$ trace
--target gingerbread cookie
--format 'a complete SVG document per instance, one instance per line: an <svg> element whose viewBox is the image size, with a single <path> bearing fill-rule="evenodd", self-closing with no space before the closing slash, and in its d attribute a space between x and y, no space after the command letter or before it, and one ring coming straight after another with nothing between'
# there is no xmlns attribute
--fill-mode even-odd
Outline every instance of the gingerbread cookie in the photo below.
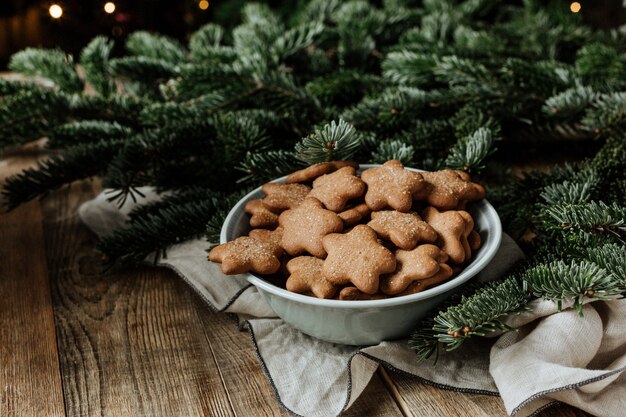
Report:
<svg viewBox="0 0 626 417"><path fill-rule="evenodd" d="M468 237L467 237L470 248L473 252L477 251L480 248L481 244L481 238L480 234L476 231L472 230Z"/></svg>
<svg viewBox="0 0 626 417"><path fill-rule="evenodd" d="M468 239L469 236L473 230L474 226L474 222L472 217L468 212L461 210L457 211L463 218L465 222L465 231L462 236L461 240L465 253L465 261L471 259L472 253L471 246Z"/></svg>
<svg viewBox="0 0 626 417"><path fill-rule="evenodd" d="M436 246L431 244L424 244L410 251L400 249L395 252L397 268L394 273L381 278L380 288L383 293L393 295L403 292L413 281L422 280L435 276L440 271L447 260L448 256Z"/></svg>
<svg viewBox="0 0 626 417"><path fill-rule="evenodd" d="M453 276L453 269L449 265L445 264L441 264L441 268L436 274L431 277L422 280L414 281L403 291L397 294L397 296L401 296L413 294L420 292L431 287L439 284L449 279Z"/></svg>
<svg viewBox="0 0 626 417"><path fill-rule="evenodd" d="M264 229L254 229L250 231L249 236L255 239L278 246L284 252L281 245L281 241L283 234L283 227L278 227L272 231Z"/></svg>
<svg viewBox="0 0 626 417"><path fill-rule="evenodd" d="M322 269L322 275L333 284L339 285L351 283L364 293L373 294L378 291L380 275L394 271L396 266L395 256L378 242L376 233L367 225L358 225L346 234L329 234L322 239L323 245L328 254Z"/></svg>
<svg viewBox="0 0 626 417"><path fill-rule="evenodd" d="M285 211L279 217L279 223L283 228L283 236L281 242L281 246L292 256L299 255L307 252L315 256L322 258L326 256L326 252L322 243L322 238L326 235L330 233L340 232L343 228L343 222L336 213L325 209L320 201L312 197L307 197L297 208Z"/></svg>
<svg viewBox="0 0 626 417"><path fill-rule="evenodd" d="M415 195L417 200L426 200L430 205L442 210L446 210L464 208L465 203L481 200L485 197L485 189L481 185L471 182L469 174L461 171L447 169L439 171L421 173L428 186Z"/></svg>
<svg viewBox="0 0 626 417"><path fill-rule="evenodd" d="M285 180L285 184L308 182L313 180L318 177L335 171L341 168L348 166L358 169L358 163L350 161L331 161L329 162L324 162L315 164L303 169L290 174L289 174Z"/></svg>
<svg viewBox="0 0 626 417"><path fill-rule="evenodd" d="M368 169L362 173L361 178L368 186L365 198L365 203L373 210L379 210L388 206L402 212L408 212L411 208L413 201L413 196L426 187L421 174L410 170L406 170L400 161L395 160L391 160L379 167Z"/></svg>
<svg viewBox="0 0 626 417"><path fill-rule="evenodd" d="M268 183L262 186L262 191L265 195L265 197L262 201L270 210L278 212L297 207L304 199L310 191L308 186L300 184L284 184Z"/></svg>
<svg viewBox="0 0 626 417"><path fill-rule="evenodd" d="M322 266L324 261L321 259L309 256L301 256L292 259L286 264L287 269L290 274L286 284L286 289L293 292L300 293L312 292L318 298L331 298L335 295L337 288L323 277L321 273Z"/></svg>
<svg viewBox="0 0 626 417"><path fill-rule="evenodd" d="M362 203L342 212L338 213L339 217L343 220L345 226L351 226L356 224L371 213L371 209L364 203Z"/></svg>
<svg viewBox="0 0 626 417"><path fill-rule="evenodd" d="M392 242L401 249L409 250L415 248L418 243L423 242L434 242L437 238L437 232L425 222L415 213L404 213L393 210L374 212L370 215L372 220L367 225L375 230L379 236Z"/></svg>
<svg viewBox="0 0 626 417"><path fill-rule="evenodd" d="M466 231L466 222L463 216L457 211L449 211L441 212L433 207L427 207L423 212L423 219L438 233L437 245L449 255L451 262L458 264L463 263L466 257L466 249L463 242Z"/></svg>
<svg viewBox="0 0 626 417"><path fill-rule="evenodd" d="M250 200L245 206L244 211L251 215L250 222L250 226L254 228L263 228L274 229L278 224L278 215L269 210L268 208L262 200L256 199L258 200Z"/></svg>
<svg viewBox="0 0 626 417"><path fill-rule="evenodd" d="M383 294L378 293L374 294L368 294L361 292L358 288L354 287L344 287L340 292L338 298L340 300L348 300L352 301L363 300L376 300L390 298Z"/></svg>
<svg viewBox="0 0 626 417"><path fill-rule="evenodd" d="M209 260L215 262L221 263L221 268L223 273L229 275L250 272L261 274L272 274L279 270L281 265L278 258L281 254L282 250L279 246L271 243L244 236L218 246L212 249L209 254Z"/></svg>
<svg viewBox="0 0 626 417"><path fill-rule="evenodd" d="M349 200L362 196L365 191L366 186L362 180L356 176L356 170L352 167L348 166L340 169L330 174L326 174L319 177L313 182L313 188L309 195L316 198L322 202L327 209L337 212L343 210Z"/></svg>

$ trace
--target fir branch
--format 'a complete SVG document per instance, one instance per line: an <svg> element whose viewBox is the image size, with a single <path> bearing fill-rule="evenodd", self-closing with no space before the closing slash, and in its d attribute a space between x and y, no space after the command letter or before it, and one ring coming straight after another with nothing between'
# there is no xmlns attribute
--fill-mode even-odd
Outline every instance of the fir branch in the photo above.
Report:
<svg viewBox="0 0 626 417"><path fill-rule="evenodd" d="M17 53L12 56L8 66L10 70L31 76L38 76L49 79L53 82L62 90L69 93L77 93L82 91L83 85L76 72L72 57L59 50L49 50L28 48Z"/></svg>
<svg viewBox="0 0 626 417"><path fill-rule="evenodd" d="M39 89L26 89L12 95L0 98L0 148L19 144L42 137L51 127L66 120L69 104L67 97L63 94L53 90Z"/></svg>
<svg viewBox="0 0 626 417"><path fill-rule="evenodd" d="M296 154L299 159L310 164L336 160L350 160L353 156L360 143L359 138L353 126L340 119L338 123L334 121L320 129L316 129L314 133L302 139L295 147Z"/></svg>
<svg viewBox="0 0 626 417"><path fill-rule="evenodd" d="M103 36L97 36L81 51L80 58L80 63L84 71L84 77L98 93L104 97L110 96L115 90L115 86L111 78L109 63L110 54L113 47L113 41Z"/></svg>
<svg viewBox="0 0 626 417"><path fill-rule="evenodd" d="M582 317L583 299L607 299L607 297L619 295L624 289L615 277L599 266L593 263L585 261L567 263L561 260L557 260L546 264L540 264L530 269L523 275L523 279L534 296L556 302L559 312L562 307L562 302L566 300L573 300L575 308Z"/></svg>
<svg viewBox="0 0 626 417"><path fill-rule="evenodd" d="M434 70L436 67L436 58L432 55L406 51L388 53L382 64L383 77L393 83L404 85L420 86L434 82Z"/></svg>
<svg viewBox="0 0 626 417"><path fill-rule="evenodd" d="M592 201L585 204L556 204L545 209L546 214L554 221L553 228L560 228L565 231L578 232L586 234L596 234L600 233L609 237L614 237L624 242L626 241L626 207L621 207L615 203L608 205L603 202Z"/></svg>
<svg viewBox="0 0 626 417"><path fill-rule="evenodd" d="M481 336L498 331L510 331L515 330L505 323L503 317L520 313L526 311L529 295L524 284L515 276L498 283L488 284L468 297L463 296L458 304L441 311L433 318L432 322L426 321L412 337L410 343L413 348L421 354L420 361L426 359L436 352L439 344L443 344L448 351L459 348L468 338L475 336ZM435 339L438 343L435 347Z"/></svg>
<svg viewBox="0 0 626 417"><path fill-rule="evenodd" d="M94 143L81 144L65 149L60 153L38 163L36 168L30 168L17 175L8 178L4 184L2 192L5 200L6 207L10 210L15 208L21 204L40 196L44 196L49 192L72 182L94 176L105 172L110 161L119 151L123 140L107 140Z"/></svg>
<svg viewBox="0 0 626 417"><path fill-rule="evenodd" d="M591 87L577 86L563 91L547 99L542 109L545 115L552 117L567 118L577 116L595 101L598 95Z"/></svg>
<svg viewBox="0 0 626 417"><path fill-rule="evenodd" d="M224 34L223 27L213 23L207 23L191 35L189 42L189 48L191 56L194 61L203 61L214 57L213 51L220 46Z"/></svg>
<svg viewBox="0 0 626 417"><path fill-rule="evenodd" d="M118 58L110 60L110 65L111 73L118 77L126 77L135 81L139 81L143 83L169 79L178 73L178 66L165 60L142 56L129 56L127 57Z"/></svg>
<svg viewBox="0 0 626 417"><path fill-rule="evenodd" d="M319 34L323 31L324 27L322 23L317 22L303 24L290 29L277 38L271 48L271 54L276 63L281 62L290 56L310 45Z"/></svg>
<svg viewBox="0 0 626 417"><path fill-rule="evenodd" d="M390 160L399 160L404 166L411 166L414 158L415 150L411 145L407 145L405 142L397 140L388 140L380 143L377 148L372 154L372 162L382 164Z"/></svg>
<svg viewBox="0 0 626 417"><path fill-rule="evenodd" d="M280 150L276 151L271 151L256 153L248 153L245 158L237 167L237 169L247 174L238 180L238 182L249 182L254 181L255 183L267 181L287 174L302 168L306 165L300 160L296 156L293 152Z"/></svg>
<svg viewBox="0 0 626 417"><path fill-rule="evenodd" d="M232 197L222 195L200 200L196 200L176 205L169 205L158 210L148 212L141 216L135 216L126 228L118 230L100 240L97 247L106 257L106 263L111 264L118 262L140 262L146 260L149 254L154 254L154 263L166 255L166 249L173 244L181 243L192 238L201 236L204 232L206 224L215 213L217 209L229 204L234 204L240 197L236 200Z"/></svg>
<svg viewBox="0 0 626 417"><path fill-rule="evenodd" d="M48 148L55 148L68 147L84 143L91 143L115 139L120 139L128 137L133 133L132 129L115 122L96 120L81 120L60 125L52 129L48 137Z"/></svg>
<svg viewBox="0 0 626 417"><path fill-rule="evenodd" d="M626 129L626 92L613 92L615 93L601 94L587 111L582 120L582 124L588 129L600 133L605 130L609 130L618 128Z"/></svg>
<svg viewBox="0 0 626 417"><path fill-rule="evenodd" d="M622 291L626 291L626 245L613 243L607 243L600 246L592 247L586 247L584 257L608 272L612 274L619 280Z"/></svg>
<svg viewBox="0 0 626 417"><path fill-rule="evenodd" d="M172 65L177 65L186 60L186 52L183 46L177 41L171 38L162 35L158 35L143 31L138 31L133 33L128 37L125 45L127 50L133 55L140 57L144 57L154 61L160 61L168 63Z"/></svg>
<svg viewBox="0 0 626 417"><path fill-rule="evenodd" d="M484 160L496 150L492 147L496 139L489 128L480 128L471 135L464 137L452 147L449 154L444 163L446 167L471 172L478 171L484 168Z"/></svg>
<svg viewBox="0 0 626 417"><path fill-rule="evenodd" d="M592 175L579 181L574 181L566 180L560 183L556 183L547 185L540 194L542 198L548 205L563 204L581 204L589 202L598 184L599 179L595 173Z"/></svg>
<svg viewBox="0 0 626 417"><path fill-rule="evenodd" d="M435 73L438 79L451 85L466 84L473 84L477 83L486 84L491 81L491 75L485 66L478 62L465 58L460 58L456 56L449 56L439 58L435 69Z"/></svg>

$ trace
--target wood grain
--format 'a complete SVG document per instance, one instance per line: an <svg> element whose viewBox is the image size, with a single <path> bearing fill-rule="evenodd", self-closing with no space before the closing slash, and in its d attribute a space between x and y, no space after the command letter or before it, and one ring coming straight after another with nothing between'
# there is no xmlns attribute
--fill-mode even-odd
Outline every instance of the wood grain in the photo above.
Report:
<svg viewBox="0 0 626 417"><path fill-rule="evenodd" d="M208 345L205 343L202 325L197 317L189 290L181 280L165 278L161 271L149 266L103 275L99 271L99 260L94 251L94 237L79 221L76 214L79 203L94 195L93 187L87 181L74 186L74 190L57 192L45 201L44 225L56 317L62 379L68 416L232 416L233 412Z"/></svg>
<svg viewBox="0 0 626 417"><path fill-rule="evenodd" d="M275 397L268 381L258 361L251 338L247 331L238 331L234 320L225 314L207 314L208 309L198 297L197 304L200 315L204 323L207 341L210 345L228 393L230 401L236 414L240 416L262 415L267 416L284 416L288 415L280 406ZM363 393L347 411L344 416L378 416L383 417L402 416L393 399L382 383L378 375L374 375L371 382Z"/></svg>
<svg viewBox="0 0 626 417"><path fill-rule="evenodd" d="M0 263L2 270L0 277L0 416L60 416L65 415L55 334L53 313L43 237L41 207L36 200L10 213L0 213ZM0 161L0 182L7 176L17 172L33 162L32 158L13 157Z"/></svg>

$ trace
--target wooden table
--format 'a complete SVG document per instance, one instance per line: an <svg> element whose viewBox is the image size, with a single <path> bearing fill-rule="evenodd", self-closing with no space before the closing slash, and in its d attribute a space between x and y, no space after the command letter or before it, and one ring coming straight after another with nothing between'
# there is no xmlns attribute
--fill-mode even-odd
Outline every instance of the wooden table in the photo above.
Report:
<svg viewBox="0 0 626 417"><path fill-rule="evenodd" d="M80 203L98 194L99 184L96 180L74 184L72 188L55 192L43 201L33 201L7 214L0 214L0 416L234 416L289 415L278 403L258 362L249 335L239 331L227 315L214 313L170 270L151 267L138 267L104 275L99 270L99 258L94 249L95 238L80 222L76 214ZM499 397L458 393L438 389L406 376L379 369L362 395L347 412L346 416L455 416L480 417L507 416ZM0 180L34 163L36 155L16 154L0 161ZM566 406L557 406L542 412L540 416L583 416L587 414Z"/></svg>

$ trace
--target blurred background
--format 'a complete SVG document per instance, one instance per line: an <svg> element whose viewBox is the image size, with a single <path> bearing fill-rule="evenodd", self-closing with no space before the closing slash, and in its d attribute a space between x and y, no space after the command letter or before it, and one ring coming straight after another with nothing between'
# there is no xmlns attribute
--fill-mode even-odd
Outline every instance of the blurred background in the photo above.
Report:
<svg viewBox="0 0 626 417"><path fill-rule="evenodd" d="M45 1L31 0L0 0L0 70L4 70L12 54L28 46L41 47L58 47L75 55L94 35L103 34L116 39L117 48L122 48L124 37L136 30L148 30L172 36L183 41L196 29L204 23L211 21L228 28L239 23L239 11L246 0L49 0ZM563 7L570 8L572 13L581 13L587 23L593 26L607 28L620 26L626 22L625 0L563 1ZM266 1L260 0L285 14L303 5L307 0L282 0Z"/></svg>

